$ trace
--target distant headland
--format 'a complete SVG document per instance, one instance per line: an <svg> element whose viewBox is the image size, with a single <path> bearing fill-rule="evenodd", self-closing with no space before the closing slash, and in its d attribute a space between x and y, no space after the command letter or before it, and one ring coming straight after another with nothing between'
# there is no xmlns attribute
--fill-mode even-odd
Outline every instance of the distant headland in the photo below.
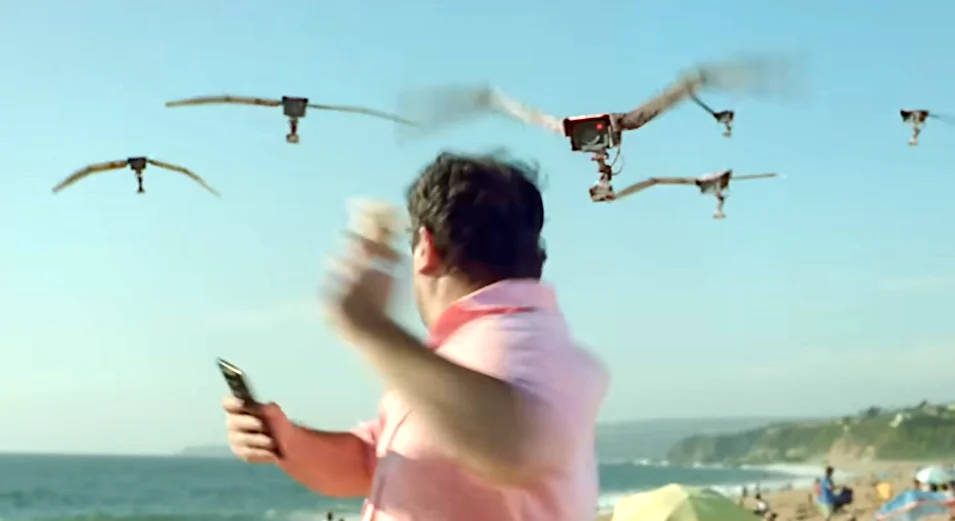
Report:
<svg viewBox="0 0 955 521"><path fill-rule="evenodd" d="M218 458L230 458L234 456L228 446L220 445L202 445L200 446L190 446L184 448L174 455L176 456L189 457Z"/></svg>

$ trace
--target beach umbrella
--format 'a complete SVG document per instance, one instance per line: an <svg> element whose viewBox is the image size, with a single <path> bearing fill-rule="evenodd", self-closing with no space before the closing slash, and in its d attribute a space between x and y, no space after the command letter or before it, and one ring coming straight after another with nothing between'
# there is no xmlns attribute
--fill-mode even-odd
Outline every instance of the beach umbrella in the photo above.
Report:
<svg viewBox="0 0 955 521"><path fill-rule="evenodd" d="M918 521L929 516L941 516L948 517L951 506L951 502L944 493L918 490L907 490L886 503L875 514L874 521Z"/></svg>
<svg viewBox="0 0 955 521"><path fill-rule="evenodd" d="M941 485L955 480L955 476L952 471L940 466L930 466L921 469L917 472L915 478L922 483Z"/></svg>
<svg viewBox="0 0 955 521"><path fill-rule="evenodd" d="M614 509L612 521L757 521L760 519L752 512L745 509L732 500L711 489L691 487L675 484L671 484L651 491L635 494L621 500Z"/></svg>

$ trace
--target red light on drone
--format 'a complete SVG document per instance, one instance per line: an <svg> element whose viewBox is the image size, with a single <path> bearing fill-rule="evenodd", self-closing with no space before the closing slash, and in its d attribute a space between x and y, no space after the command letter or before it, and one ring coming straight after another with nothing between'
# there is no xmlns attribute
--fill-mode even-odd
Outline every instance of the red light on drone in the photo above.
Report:
<svg viewBox="0 0 955 521"><path fill-rule="evenodd" d="M603 123L597 123L596 126L596 130L603 130L604 128L604 127Z"/></svg>

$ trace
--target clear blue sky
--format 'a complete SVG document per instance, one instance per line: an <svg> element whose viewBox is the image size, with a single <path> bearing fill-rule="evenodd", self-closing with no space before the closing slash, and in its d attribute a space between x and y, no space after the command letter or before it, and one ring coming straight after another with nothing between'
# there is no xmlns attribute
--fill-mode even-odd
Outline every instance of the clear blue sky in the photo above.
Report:
<svg viewBox="0 0 955 521"><path fill-rule="evenodd" d="M953 397L955 244L952 238L955 128L931 122L918 149L910 149L896 110L907 107L955 111L951 2L738 2L619 0L590 4L560 0L453 2L182 0L89 0L85 2L0 0L0 350L0 450L127 452L164 452L186 445L224 441L218 402L225 389L213 362L220 355L248 370L261 396L280 402L292 416L324 428L346 427L374 413L380 386L352 352L333 338L312 308L325 256L337 249L346 198L364 194L396 199L417 170L441 148L476 152L505 145L520 157L539 161L548 178L546 236L552 259L546 269L578 336L604 358L616 377L602 419L767 414L833 414L866 406ZM302 145L284 144L285 123L278 110L233 106L163 109L165 100L201 94L302 95L320 101L394 108L397 91L444 82L489 81L553 113L568 115L630 109L698 60L756 49L800 50L810 55L811 98L790 103L707 96L713 106L737 109L736 136L726 141L715 123L689 104L625 139L626 180L652 175L695 175L729 166L741 173L776 170L788 179L736 185L723 222L711 220L714 201L682 188L653 190L616 205L593 205L585 194L595 172L586 157L569 152L564 140L493 117L401 148L391 123L314 111L301 123ZM218 201L175 174L149 170L146 196L137 196L130 171L102 174L53 197L49 188L82 164L143 154L192 167L224 194Z"/></svg>

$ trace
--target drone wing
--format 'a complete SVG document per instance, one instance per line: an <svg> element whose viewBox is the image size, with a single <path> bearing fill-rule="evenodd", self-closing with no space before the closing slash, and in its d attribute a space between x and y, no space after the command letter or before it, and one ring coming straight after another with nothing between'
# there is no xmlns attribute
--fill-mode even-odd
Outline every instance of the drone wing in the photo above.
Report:
<svg viewBox="0 0 955 521"><path fill-rule="evenodd" d="M115 161L93 164L76 171L58 184L51 190L56 193L80 180L97 173L124 168L129 164L127 159Z"/></svg>
<svg viewBox="0 0 955 521"><path fill-rule="evenodd" d="M501 90L495 89L491 89L489 103L491 109L501 114L526 124L539 126L549 131L560 135L564 135L562 119L543 112L531 106L525 104L509 96Z"/></svg>
<svg viewBox="0 0 955 521"><path fill-rule="evenodd" d="M199 176L186 168L176 165L153 159L147 159L147 162L152 165L174 171L185 175L197 183L212 194L218 197L221 195L210 186Z"/></svg>
<svg viewBox="0 0 955 521"><path fill-rule="evenodd" d="M307 107L321 110L325 110L343 112L362 114L392 121L402 124L412 126L418 125L411 121L396 115L363 107L353 106L341 106L309 103Z"/></svg>
<svg viewBox="0 0 955 521"><path fill-rule="evenodd" d="M463 85L451 85L403 92L398 98L399 112L408 116L419 123L423 129L436 130L472 119L486 112L489 105L490 89L485 86Z"/></svg>
<svg viewBox="0 0 955 521"><path fill-rule="evenodd" d="M433 132L449 126L473 119L491 112L502 114L527 124L536 124L563 136L562 120L517 101L502 92L487 85L450 85L404 93L399 99L400 111L418 123L419 128Z"/></svg>
<svg viewBox="0 0 955 521"><path fill-rule="evenodd" d="M750 180L760 179L775 178L780 176L776 173L761 173L763 174L741 175L734 175L730 177L731 181Z"/></svg>
<svg viewBox="0 0 955 521"><path fill-rule="evenodd" d="M281 105L282 101L278 99L269 99L227 95L220 96L211 96L197 97L167 102L165 104L166 107L174 107L209 104L220 104L224 103L233 104L241 104L272 107L277 107Z"/></svg>
<svg viewBox="0 0 955 521"><path fill-rule="evenodd" d="M929 117L947 124L955 124L955 118L949 115L944 115L932 112L930 112Z"/></svg>
<svg viewBox="0 0 955 521"><path fill-rule="evenodd" d="M696 184L696 180L692 178L649 178L629 186L615 193L615 200L641 191L657 185L692 185Z"/></svg>
<svg viewBox="0 0 955 521"><path fill-rule="evenodd" d="M649 100L642 105L627 113L619 116L619 125L622 130L635 130L640 128L656 118L666 111L673 108L692 95L697 85L689 80L680 80L655 97Z"/></svg>
<svg viewBox="0 0 955 521"><path fill-rule="evenodd" d="M625 130L638 129L692 96L698 104L713 113L712 109L702 104L695 95L698 90L708 89L757 96L780 95L791 97L797 96L806 91L799 80L802 76L796 73L797 60L780 55L766 54L706 63L696 66L668 87L661 93L634 110L620 116L620 127Z"/></svg>

